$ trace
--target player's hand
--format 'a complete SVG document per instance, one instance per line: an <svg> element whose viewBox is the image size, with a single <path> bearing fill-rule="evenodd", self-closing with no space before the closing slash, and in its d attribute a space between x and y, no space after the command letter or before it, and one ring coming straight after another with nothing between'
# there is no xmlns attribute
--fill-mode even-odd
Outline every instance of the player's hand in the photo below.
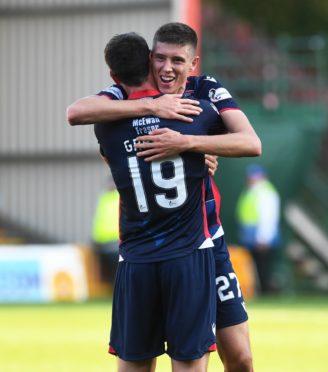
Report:
<svg viewBox="0 0 328 372"><path fill-rule="evenodd" d="M176 131L172 130L168 128L161 128L153 131L149 134L144 136L140 136L136 138L137 142L136 141L135 147L139 150L136 155L140 157L145 157L144 160L147 161L151 161L163 158L174 156L188 149L189 140L187 135L184 135Z"/></svg>
<svg viewBox="0 0 328 372"><path fill-rule="evenodd" d="M216 173L218 166L218 157L214 155L205 154L205 163L207 164L208 168L208 172L210 176L214 176L215 172Z"/></svg>
<svg viewBox="0 0 328 372"><path fill-rule="evenodd" d="M199 106L199 101L194 100L190 99L182 98L182 94L166 94L164 95L152 100L152 108L153 114L161 118L179 120L188 122L192 122L194 120L186 115L198 115L203 111Z"/></svg>

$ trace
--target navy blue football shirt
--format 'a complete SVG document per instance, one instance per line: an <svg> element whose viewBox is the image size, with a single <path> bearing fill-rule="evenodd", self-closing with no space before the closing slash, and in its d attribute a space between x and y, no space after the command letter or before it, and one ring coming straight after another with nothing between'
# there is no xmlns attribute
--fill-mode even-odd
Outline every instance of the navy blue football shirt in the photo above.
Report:
<svg viewBox="0 0 328 372"><path fill-rule="evenodd" d="M200 101L203 111L198 117L194 117L193 123L188 123L149 116L121 120L107 125L95 124L95 132L103 155L108 159L114 181L120 194L120 253L121 259L131 262L154 262L179 257L190 253L195 249L208 247L213 245L207 227L205 201L204 178L207 173L203 154L188 152L182 153L178 156L150 162L145 162L142 157L137 157L137 151L134 146L136 137L140 135L144 135L157 128L170 128L183 134L202 135L222 130L217 111L214 105L207 101ZM139 98L146 95L154 95L154 92L139 92L139 95L129 98Z"/></svg>
<svg viewBox="0 0 328 372"><path fill-rule="evenodd" d="M188 76L184 97L188 98L201 99L206 100L214 104L220 114L221 113L227 110L239 110L240 108L227 89L216 79L210 76L204 75L200 76ZM205 180L205 189L206 213L208 226L211 236L215 239L224 234L224 233L219 216L221 197L219 191L212 178L206 173ZM106 88L97 94L104 95L113 100L118 100L127 99L127 95L122 86L116 84ZM221 120L221 126L223 133L225 129L223 122Z"/></svg>

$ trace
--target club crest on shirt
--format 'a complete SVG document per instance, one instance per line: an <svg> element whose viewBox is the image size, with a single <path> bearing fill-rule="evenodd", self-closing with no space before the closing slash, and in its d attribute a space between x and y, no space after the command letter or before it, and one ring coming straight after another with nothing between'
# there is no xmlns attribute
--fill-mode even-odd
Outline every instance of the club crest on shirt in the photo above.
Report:
<svg viewBox="0 0 328 372"><path fill-rule="evenodd" d="M185 96L183 97L188 97L193 96L195 91L193 90L186 90L183 95Z"/></svg>

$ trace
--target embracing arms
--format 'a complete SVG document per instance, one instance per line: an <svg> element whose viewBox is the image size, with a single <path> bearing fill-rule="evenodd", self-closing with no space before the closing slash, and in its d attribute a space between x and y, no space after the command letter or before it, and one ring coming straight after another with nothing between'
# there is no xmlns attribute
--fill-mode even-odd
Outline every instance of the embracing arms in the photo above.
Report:
<svg viewBox="0 0 328 372"><path fill-rule="evenodd" d="M181 98L182 94L167 94L155 99L121 100L112 100L106 96L90 96L82 98L71 104L67 109L67 120L70 125L84 125L104 122L104 123L122 119L150 115L158 116L158 117L192 122L192 118L185 115L198 115L202 110L198 106L199 102L194 100Z"/></svg>
<svg viewBox="0 0 328 372"><path fill-rule="evenodd" d="M224 134L209 136L195 135L184 135L172 130L166 128L155 130L149 135L138 137L136 146L139 150L137 154L144 157L146 161L150 161L161 158L175 155L184 151L192 151L226 157L257 156L261 155L261 142L245 114L239 110L228 110L221 113L221 117L228 133Z"/></svg>

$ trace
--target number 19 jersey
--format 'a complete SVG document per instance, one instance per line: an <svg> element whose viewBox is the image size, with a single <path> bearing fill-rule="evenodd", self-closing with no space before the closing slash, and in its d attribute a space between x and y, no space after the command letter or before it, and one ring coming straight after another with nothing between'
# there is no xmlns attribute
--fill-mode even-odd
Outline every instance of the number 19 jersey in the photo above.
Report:
<svg viewBox="0 0 328 372"><path fill-rule="evenodd" d="M136 148L134 147L137 136L146 134L157 128L169 128L183 134L204 135L220 130L220 122L216 107L207 101L201 101L202 113L189 124L183 122L148 116L123 120L106 124L95 124L95 132L103 155L108 159L114 181L120 194L120 259L137 263L156 262L184 256L196 249L201 249L213 246L207 226L204 193L204 178L207 173L203 154L188 152L182 153L178 156L150 162L146 162L142 157L138 157ZM135 98L146 95L146 92L141 92Z"/></svg>

